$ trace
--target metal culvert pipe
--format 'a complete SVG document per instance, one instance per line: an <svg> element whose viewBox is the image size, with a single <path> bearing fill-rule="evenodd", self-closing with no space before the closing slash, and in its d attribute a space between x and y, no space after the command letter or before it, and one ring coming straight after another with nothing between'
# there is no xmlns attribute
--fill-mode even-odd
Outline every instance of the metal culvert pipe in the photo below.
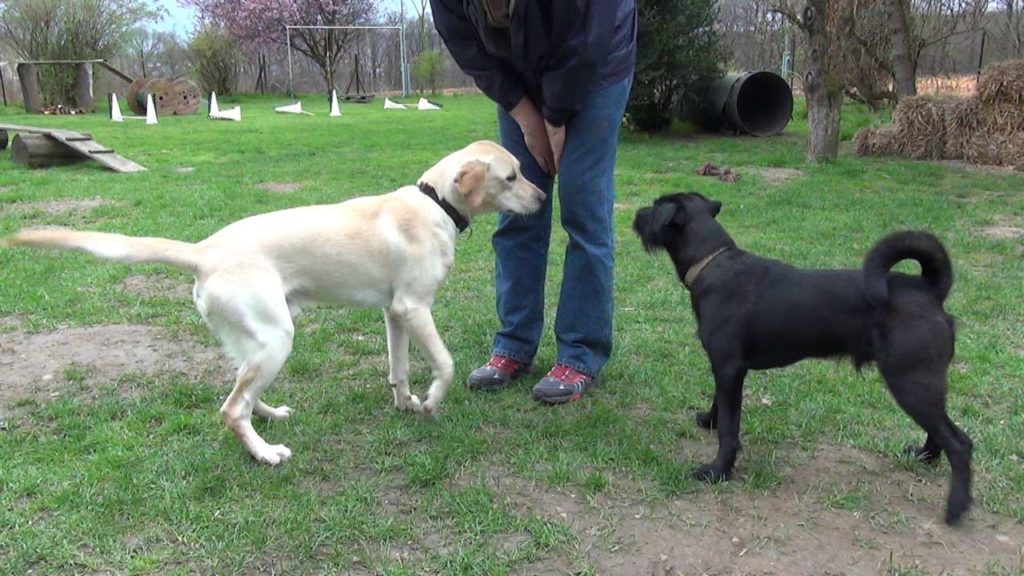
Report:
<svg viewBox="0 0 1024 576"><path fill-rule="evenodd" d="M712 83L705 95L700 122L708 130L729 129L738 133L759 136L770 136L780 134L791 119L793 110L793 95L790 87L780 75L766 71L753 71L739 74L732 74Z"/></svg>

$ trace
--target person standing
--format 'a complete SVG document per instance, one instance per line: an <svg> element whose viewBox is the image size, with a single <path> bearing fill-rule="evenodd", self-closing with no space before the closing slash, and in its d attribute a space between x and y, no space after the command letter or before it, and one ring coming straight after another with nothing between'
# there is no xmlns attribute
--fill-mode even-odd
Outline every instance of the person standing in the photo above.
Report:
<svg viewBox="0 0 1024 576"><path fill-rule="evenodd" d="M557 344L556 365L532 388L535 400L555 404L578 400L594 383L612 352L614 237L614 170L619 132L632 84L636 58L636 0L430 0L435 26L456 62L497 106L500 143L521 161L523 175L548 194L542 210L530 216L501 215L492 242L496 257L496 301L500 327L495 337L489 362L471 373L466 383L471 389L498 390L528 371L538 350L543 329L546 272L552 223L552 190L557 173L561 223L569 237L554 328Z"/></svg>

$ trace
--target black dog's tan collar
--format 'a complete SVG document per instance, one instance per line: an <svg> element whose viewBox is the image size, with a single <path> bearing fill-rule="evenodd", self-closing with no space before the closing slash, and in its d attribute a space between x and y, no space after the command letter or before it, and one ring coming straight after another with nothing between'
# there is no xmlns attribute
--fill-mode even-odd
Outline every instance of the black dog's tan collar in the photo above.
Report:
<svg viewBox="0 0 1024 576"><path fill-rule="evenodd" d="M684 286L689 289L698 276L711 261L725 251L729 247L722 247L705 257L689 268L684 276L683 281Z"/></svg>
<svg viewBox="0 0 1024 576"><path fill-rule="evenodd" d="M458 210L445 199L439 197L435 188L426 182L420 182L416 185L422 192L440 206L452 220L460 233L466 230L469 226L469 220L462 215Z"/></svg>

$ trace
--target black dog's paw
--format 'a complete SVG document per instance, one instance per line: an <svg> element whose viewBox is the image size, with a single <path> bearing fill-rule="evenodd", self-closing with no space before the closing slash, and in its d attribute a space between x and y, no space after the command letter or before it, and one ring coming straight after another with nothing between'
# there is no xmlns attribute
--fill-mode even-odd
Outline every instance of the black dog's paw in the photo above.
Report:
<svg viewBox="0 0 1024 576"><path fill-rule="evenodd" d="M951 525L955 525L961 520L963 515L971 505L972 501L971 496L951 495L947 504L945 520L946 524Z"/></svg>
<svg viewBox="0 0 1024 576"><path fill-rule="evenodd" d="M929 464L934 464L941 457L941 451L932 451L923 446L907 445L904 449L904 454L913 459Z"/></svg>
<svg viewBox="0 0 1024 576"><path fill-rule="evenodd" d="M731 478L731 472L724 472L713 464L706 464L699 467L692 475L693 478L699 481L710 483L715 483L727 481Z"/></svg>
<svg viewBox="0 0 1024 576"><path fill-rule="evenodd" d="M717 417L709 411L699 411L695 413L695 421L700 428L707 430L715 430L717 426Z"/></svg>

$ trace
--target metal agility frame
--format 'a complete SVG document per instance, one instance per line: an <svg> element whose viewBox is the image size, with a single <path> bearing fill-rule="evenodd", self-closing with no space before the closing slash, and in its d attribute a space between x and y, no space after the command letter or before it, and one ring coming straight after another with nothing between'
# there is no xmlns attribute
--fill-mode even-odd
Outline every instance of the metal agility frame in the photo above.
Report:
<svg viewBox="0 0 1024 576"><path fill-rule="evenodd" d="M288 94L293 94L292 61L290 35L291 29L318 29L327 30L331 29L344 30L399 30L400 62L403 98L409 95L409 68L406 53L405 31L404 26L392 25L363 25L341 26L311 25L286 25L286 39L288 58Z"/></svg>

